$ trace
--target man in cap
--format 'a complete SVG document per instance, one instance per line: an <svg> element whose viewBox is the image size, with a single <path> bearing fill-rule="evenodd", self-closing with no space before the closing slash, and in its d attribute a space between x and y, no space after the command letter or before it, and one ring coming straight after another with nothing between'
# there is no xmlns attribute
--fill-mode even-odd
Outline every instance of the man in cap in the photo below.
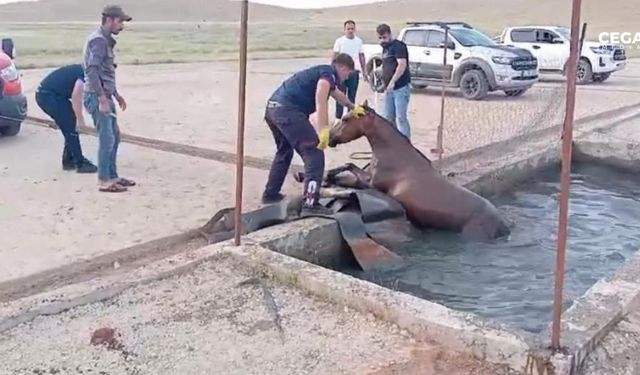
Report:
<svg viewBox="0 0 640 375"><path fill-rule="evenodd" d="M118 146L120 141L120 134L118 126L114 98L122 110L126 110L127 105L125 100L117 90L115 73L114 52L115 40L113 35L117 35L124 29L124 23L132 20L119 5L108 5L103 9L101 26L89 36L84 48L84 68L85 72L84 105L86 109L91 115L97 130L99 140L98 161L98 168L99 190L105 192L121 192L126 191L127 187L134 186L135 182L118 176L116 164Z"/></svg>
<svg viewBox="0 0 640 375"><path fill-rule="evenodd" d="M300 155L304 163L304 182L302 215L318 213L325 214L329 213L318 203L320 188L324 172L324 152L329 140L328 100L330 96L351 110L355 106L340 90L336 89L338 83L344 82L354 70L354 60L347 54L338 54L333 60L331 65L316 65L298 72L283 82L268 100L265 119L272 133L277 149L261 201L266 204L277 202L285 198L280 192L293 157L294 150ZM317 112L317 132L308 118Z"/></svg>

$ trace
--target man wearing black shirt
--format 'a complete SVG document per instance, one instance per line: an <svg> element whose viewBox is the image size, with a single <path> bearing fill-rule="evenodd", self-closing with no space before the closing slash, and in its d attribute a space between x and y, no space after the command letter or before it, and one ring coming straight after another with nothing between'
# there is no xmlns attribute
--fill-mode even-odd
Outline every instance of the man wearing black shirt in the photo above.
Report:
<svg viewBox="0 0 640 375"><path fill-rule="evenodd" d="M382 63L383 74L382 78L385 88L384 117L389 121L393 122L401 133L410 139L410 126L407 115L410 96L411 92L410 86L411 78L408 63L409 58L406 43L391 37L391 28L387 24L382 24L377 27L378 37L383 48Z"/></svg>
<svg viewBox="0 0 640 375"><path fill-rule="evenodd" d="M75 170L79 173L95 173L98 168L83 156L78 133L76 129L76 124L84 125L84 121L82 109L82 101L84 78L84 72L81 64L73 64L59 68L48 74L40 84L36 92L36 102L41 109L54 120L63 135L65 140L62 158L62 165L64 170Z"/></svg>

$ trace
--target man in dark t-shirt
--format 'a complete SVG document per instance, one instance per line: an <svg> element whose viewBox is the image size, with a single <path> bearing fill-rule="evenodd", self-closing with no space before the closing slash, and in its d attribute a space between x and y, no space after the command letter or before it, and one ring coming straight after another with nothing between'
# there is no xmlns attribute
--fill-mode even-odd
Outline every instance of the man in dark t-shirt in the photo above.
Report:
<svg viewBox="0 0 640 375"><path fill-rule="evenodd" d="M377 27L378 37L383 48L382 63L382 80L385 86L384 117L389 121L393 122L401 133L410 139L410 126L407 115L410 96L411 94L411 77L408 65L409 58L408 53L408 49L405 43L392 37L390 28L387 24L382 24Z"/></svg>
<svg viewBox="0 0 640 375"><path fill-rule="evenodd" d="M41 109L54 120L61 131L65 140L62 159L63 170L75 170L79 173L93 173L97 172L97 167L83 156L78 133L76 129L77 124L84 125L84 119L82 109L82 101L84 78L84 72L81 64L72 64L57 69L48 74L41 82L36 92L36 102Z"/></svg>
<svg viewBox="0 0 640 375"><path fill-rule="evenodd" d="M342 91L336 88L337 84L345 81L354 69L354 60L348 54L338 54L333 60L331 65L316 65L295 73L281 84L268 100L264 118L272 133L277 149L261 201L266 204L277 202L285 198L280 192L291 163L294 150L299 154L305 164L302 214L325 213L318 202L320 187L324 172L324 150L327 146L329 138L328 109L328 100L330 96L351 110L354 106ZM317 132L308 117L317 112Z"/></svg>

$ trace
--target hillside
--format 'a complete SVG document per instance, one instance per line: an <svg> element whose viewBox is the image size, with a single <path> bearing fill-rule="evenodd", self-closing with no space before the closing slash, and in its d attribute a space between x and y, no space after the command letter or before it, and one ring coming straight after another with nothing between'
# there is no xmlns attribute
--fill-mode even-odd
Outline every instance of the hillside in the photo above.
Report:
<svg viewBox="0 0 640 375"><path fill-rule="evenodd" d="M543 23L568 24L570 17L570 0L482 0L397 0L351 8L336 8L318 11L292 10L252 4L250 15L253 22L314 21L322 24L333 23L340 25L345 18L353 18L364 23L376 23L384 21L399 25L408 19L449 19L464 20L493 33L508 23ZM239 9L237 1L220 0L119 0L120 4L138 21L225 22L237 22ZM0 22L95 21L106 0L44 0L34 3L17 3L0 6ZM637 31L640 8L633 0L583 0L583 20L589 23L591 32L608 31Z"/></svg>

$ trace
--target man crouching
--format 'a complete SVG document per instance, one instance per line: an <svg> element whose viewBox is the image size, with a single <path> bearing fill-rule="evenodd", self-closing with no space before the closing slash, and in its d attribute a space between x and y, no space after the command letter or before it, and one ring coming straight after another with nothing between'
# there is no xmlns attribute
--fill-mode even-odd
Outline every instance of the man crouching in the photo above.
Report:
<svg viewBox="0 0 640 375"><path fill-rule="evenodd" d="M305 172L302 208L302 215L325 214L330 213L318 203L325 162L323 150L328 146L329 137L328 98L332 97L339 103L351 110L354 106L343 92L336 90L337 84L345 81L354 70L354 60L347 54L339 54L333 60L331 65L318 65L299 71L283 82L268 100L265 115L266 122L272 132L277 149L262 199L265 204L278 202L285 197L280 192L291 164L294 149L303 160ZM317 133L309 119L309 116L317 111Z"/></svg>

